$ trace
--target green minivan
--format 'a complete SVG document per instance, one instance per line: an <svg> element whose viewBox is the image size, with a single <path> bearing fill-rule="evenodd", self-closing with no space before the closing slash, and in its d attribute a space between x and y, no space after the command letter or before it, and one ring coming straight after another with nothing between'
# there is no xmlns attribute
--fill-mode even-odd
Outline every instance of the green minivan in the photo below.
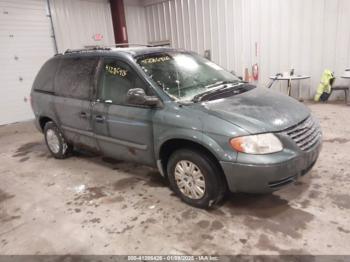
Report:
<svg viewBox="0 0 350 262"><path fill-rule="evenodd" d="M218 203L227 191L236 192L261 193L272 192L292 183L308 172L316 162L321 148L322 134L318 122L307 107L292 98L265 88L258 88L241 80L214 63L192 52L163 47L130 47L126 48L97 48L67 51L52 58L43 65L34 82L31 94L32 105L38 129L43 132L49 150L54 157L62 159L69 156L74 147L88 149L116 159L134 162L158 168L161 174L168 180L171 187L183 201L195 207L206 208Z"/></svg>

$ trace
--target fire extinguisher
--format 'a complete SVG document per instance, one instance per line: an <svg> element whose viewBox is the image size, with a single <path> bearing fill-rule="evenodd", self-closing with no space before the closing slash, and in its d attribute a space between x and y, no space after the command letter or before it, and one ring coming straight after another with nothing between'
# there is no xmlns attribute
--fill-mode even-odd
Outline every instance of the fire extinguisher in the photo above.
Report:
<svg viewBox="0 0 350 262"><path fill-rule="evenodd" d="M259 77L259 69L258 64L254 64L252 67L252 76L254 81L258 81Z"/></svg>

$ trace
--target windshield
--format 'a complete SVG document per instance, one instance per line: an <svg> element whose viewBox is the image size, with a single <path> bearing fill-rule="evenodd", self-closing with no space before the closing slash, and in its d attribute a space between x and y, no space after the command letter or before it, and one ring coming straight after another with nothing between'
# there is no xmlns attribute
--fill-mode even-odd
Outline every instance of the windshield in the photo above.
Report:
<svg viewBox="0 0 350 262"><path fill-rule="evenodd" d="M199 56L200 55L178 52L164 52L166 53L149 54L138 58L137 62L148 76L161 88L170 96L175 99L183 101L188 101L200 95L211 91L225 84L232 83L237 83L241 81L238 78L212 62Z"/></svg>

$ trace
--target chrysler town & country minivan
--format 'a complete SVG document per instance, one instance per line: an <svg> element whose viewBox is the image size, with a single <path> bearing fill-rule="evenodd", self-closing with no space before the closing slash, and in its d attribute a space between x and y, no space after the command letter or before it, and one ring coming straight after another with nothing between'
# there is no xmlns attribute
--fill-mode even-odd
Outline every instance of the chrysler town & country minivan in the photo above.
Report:
<svg viewBox="0 0 350 262"><path fill-rule="evenodd" d="M265 88L259 88L242 81L216 64L192 52L162 47L131 47L127 48L98 48L68 51L52 58L43 65L34 82L31 94L32 103L37 128L44 133L46 143L51 154L57 158L64 158L70 155L74 147L88 149L116 159L134 162L158 168L178 196L185 202L196 207L207 208L220 201L227 191L236 192L261 193L272 192L292 183L309 171L317 160L320 151L322 134L318 123L307 107L292 98Z"/></svg>

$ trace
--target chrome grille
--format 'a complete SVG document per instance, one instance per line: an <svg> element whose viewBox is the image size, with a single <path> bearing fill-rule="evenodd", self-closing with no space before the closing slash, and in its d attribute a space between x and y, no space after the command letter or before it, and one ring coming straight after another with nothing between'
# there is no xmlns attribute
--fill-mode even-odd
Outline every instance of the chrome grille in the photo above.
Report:
<svg viewBox="0 0 350 262"><path fill-rule="evenodd" d="M318 121L316 120L311 116L306 119L300 123L282 132L285 134L289 136L298 146L301 150L306 151L316 144L321 138L322 135L320 127Z"/></svg>

